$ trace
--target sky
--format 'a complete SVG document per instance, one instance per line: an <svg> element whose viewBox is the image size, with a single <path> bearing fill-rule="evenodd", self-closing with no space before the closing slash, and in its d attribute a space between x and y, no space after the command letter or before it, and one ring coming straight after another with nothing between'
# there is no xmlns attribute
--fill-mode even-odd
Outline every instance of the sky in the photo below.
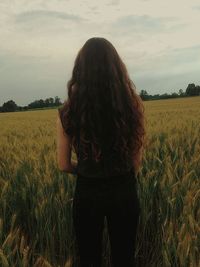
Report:
<svg viewBox="0 0 200 267"><path fill-rule="evenodd" d="M99 1L89 0L11 0L0 0L0 105L9 100L14 100L17 105L27 105L35 100L58 96L63 102L67 97L67 82L71 77L75 58L79 50L90 37L104 37L114 45L127 68L130 77L136 86L136 91L146 90L150 94L157 94L177 92L181 89L185 90L189 83L194 83L200 85L200 36L199 32L200 18L200 0L123 0L103 0Z"/></svg>

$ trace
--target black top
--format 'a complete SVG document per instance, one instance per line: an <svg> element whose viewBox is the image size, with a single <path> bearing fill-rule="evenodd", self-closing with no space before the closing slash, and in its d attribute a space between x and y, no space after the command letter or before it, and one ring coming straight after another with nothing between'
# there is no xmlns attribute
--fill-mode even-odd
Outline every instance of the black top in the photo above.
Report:
<svg viewBox="0 0 200 267"><path fill-rule="evenodd" d="M133 168L132 163L132 162L128 164L125 160L121 160L119 156L119 153L114 152L110 146L106 147L109 149L103 148L102 149L102 155L103 153L101 160L97 162L92 158L91 154L92 154L90 149L89 152L89 156L87 159L83 159L81 143L79 141L79 150L78 148L79 153L77 156L78 161L77 170L77 174L79 174L83 176L101 178L106 177L126 174L128 172Z"/></svg>
<svg viewBox="0 0 200 267"><path fill-rule="evenodd" d="M108 144L103 147L102 148L102 156L101 160L97 162L92 158L91 149L89 151L89 156L87 159L83 159L82 146L81 141L80 143L80 138L78 138L78 151L77 160L78 162L76 171L78 175L86 177L107 178L105 177L124 175L130 172L130 171L134 172L134 170L132 162L128 162L125 160L120 159L119 154L120 153L117 153L112 150L112 146ZM60 111L60 107L58 110L59 112L62 125L63 125L62 121L62 117Z"/></svg>

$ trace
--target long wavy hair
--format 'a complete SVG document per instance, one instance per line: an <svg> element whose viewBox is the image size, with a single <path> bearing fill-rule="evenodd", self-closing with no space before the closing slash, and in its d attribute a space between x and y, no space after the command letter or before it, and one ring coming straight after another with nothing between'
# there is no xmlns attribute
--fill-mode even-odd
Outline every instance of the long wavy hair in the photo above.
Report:
<svg viewBox="0 0 200 267"><path fill-rule="evenodd" d="M65 133L72 137L72 150L79 156L79 149L81 144L83 155L83 159L87 159L90 155L96 162L106 155L110 155L111 160L113 155L117 155L120 160L130 165L133 161L134 157L145 144L145 133L144 106L140 97L136 92L136 88L129 76L126 67L115 48L106 38L94 37L87 40L78 53L75 60L71 79L67 82L68 98L59 110L62 123Z"/></svg>

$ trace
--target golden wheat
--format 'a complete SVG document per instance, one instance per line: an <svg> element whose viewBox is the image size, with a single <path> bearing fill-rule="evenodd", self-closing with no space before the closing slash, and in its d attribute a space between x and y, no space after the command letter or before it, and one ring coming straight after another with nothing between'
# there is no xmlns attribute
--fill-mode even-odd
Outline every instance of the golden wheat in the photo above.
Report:
<svg viewBox="0 0 200 267"><path fill-rule="evenodd" d="M58 170L56 159L56 122L57 110L32 111L0 114L1 129L0 134L0 250L0 266L5 267L23 266L28 267L37 266L69 267L76 261L72 220L72 203L76 176L65 174ZM200 128L200 97L185 98L168 100L144 101L147 126L148 141L143 160L141 170L137 177L139 195L141 207L141 213L138 230L136 254L139 266L186 267L200 267L199 249L200 245ZM109 266L110 259L108 239L105 230L104 249L104 266ZM77 158L73 153L73 159Z"/></svg>

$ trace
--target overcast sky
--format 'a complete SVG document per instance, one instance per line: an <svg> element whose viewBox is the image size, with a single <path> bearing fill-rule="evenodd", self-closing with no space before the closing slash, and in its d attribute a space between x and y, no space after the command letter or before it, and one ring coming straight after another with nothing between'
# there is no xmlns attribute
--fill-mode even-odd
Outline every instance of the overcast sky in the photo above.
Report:
<svg viewBox="0 0 200 267"><path fill-rule="evenodd" d="M179 88L185 90L188 84L192 82L200 85L200 36L199 32L200 18L200 0L170 0L166 1L156 0L104 0L98 1L90 0L86 1L66 0L0 0L0 105L11 99L19 105L26 105L37 99L58 96L63 100L67 97L66 85L71 76L74 60L78 51L90 37L103 37L107 39L114 45L127 67L131 78L134 82L138 92L144 88L149 94L178 92Z"/></svg>

